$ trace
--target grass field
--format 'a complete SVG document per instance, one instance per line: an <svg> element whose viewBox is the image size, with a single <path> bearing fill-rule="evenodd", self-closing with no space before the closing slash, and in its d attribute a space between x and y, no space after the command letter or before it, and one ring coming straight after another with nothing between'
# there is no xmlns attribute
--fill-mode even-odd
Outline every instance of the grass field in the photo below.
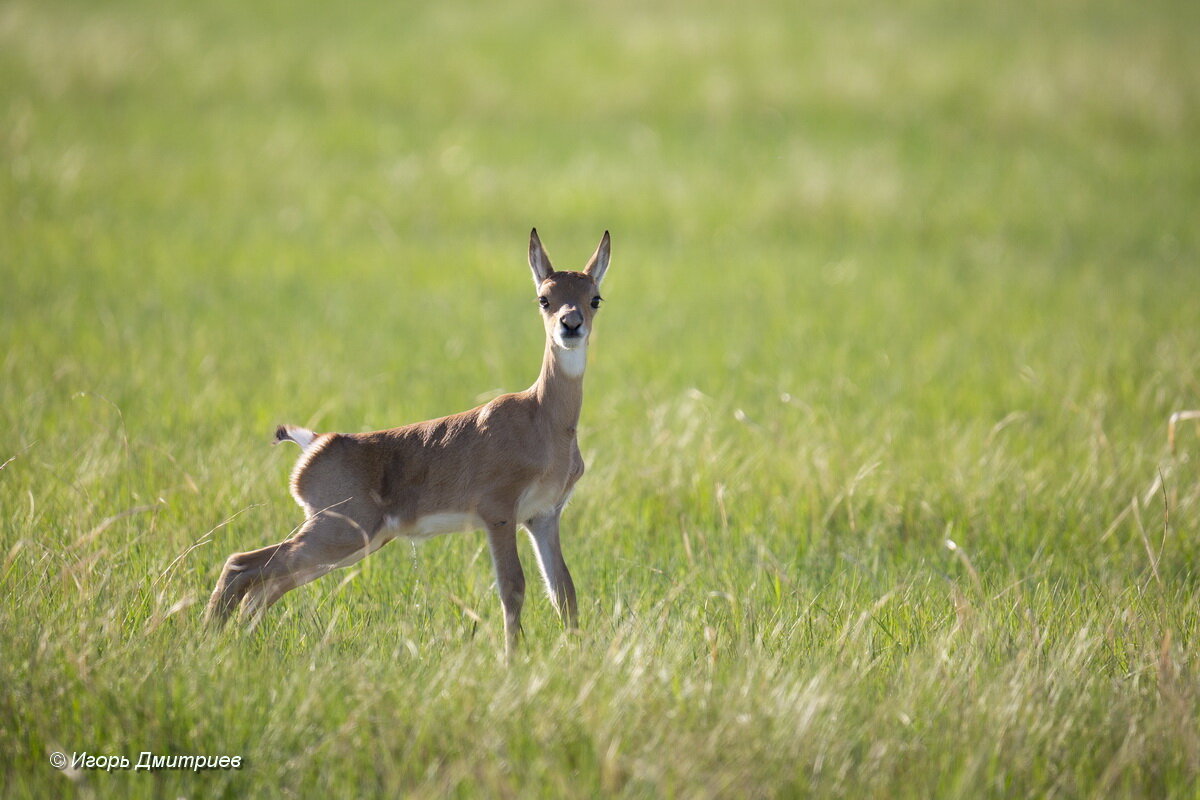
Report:
<svg viewBox="0 0 1200 800"><path fill-rule="evenodd" d="M1200 797L1200 426L1180 425L1177 454L1166 447L1167 416L1200 405L1200 3L1006 2L369 4L3 0L0 11L0 794L103 797L434 796ZM587 379L580 443L589 467L564 518L564 549L580 592L582 632L566 637L536 583L532 551L521 542L530 584L522 657L503 667L502 618L482 533L391 546L359 565L288 595L257 629L206 636L200 615L226 555L280 541L301 519L285 487L296 450L266 446L279 421L347 432L387 427L464 409L535 380L543 341L524 251L534 224L559 266L580 267L606 227L615 243ZM52 754L241 756L240 770L55 770Z"/></svg>

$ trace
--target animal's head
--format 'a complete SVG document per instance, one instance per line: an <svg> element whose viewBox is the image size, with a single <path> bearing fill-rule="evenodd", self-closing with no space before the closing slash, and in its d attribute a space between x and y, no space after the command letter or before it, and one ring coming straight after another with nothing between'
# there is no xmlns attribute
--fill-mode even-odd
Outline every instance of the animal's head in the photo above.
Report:
<svg viewBox="0 0 1200 800"><path fill-rule="evenodd" d="M594 318L601 303L600 284L609 265L610 251L610 235L606 230L598 247L582 271L555 271L535 229L531 233L529 248L529 261L547 336L555 348L563 350L581 350L585 348L591 331Z"/></svg>

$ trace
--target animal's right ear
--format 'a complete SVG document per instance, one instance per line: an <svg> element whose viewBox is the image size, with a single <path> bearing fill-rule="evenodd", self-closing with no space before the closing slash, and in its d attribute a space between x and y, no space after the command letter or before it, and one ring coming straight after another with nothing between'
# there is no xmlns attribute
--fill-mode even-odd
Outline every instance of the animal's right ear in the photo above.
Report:
<svg viewBox="0 0 1200 800"><path fill-rule="evenodd" d="M536 228L531 230L529 246L529 263L533 276L535 287L540 287L541 283L549 277L554 271L549 258L538 236Z"/></svg>

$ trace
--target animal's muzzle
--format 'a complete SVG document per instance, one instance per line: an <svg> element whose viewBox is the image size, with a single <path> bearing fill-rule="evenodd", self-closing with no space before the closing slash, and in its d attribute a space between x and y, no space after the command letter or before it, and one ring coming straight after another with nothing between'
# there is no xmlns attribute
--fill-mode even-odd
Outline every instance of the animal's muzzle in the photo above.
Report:
<svg viewBox="0 0 1200 800"><path fill-rule="evenodd" d="M583 315L576 308L561 316L559 320L561 326L564 334L575 336L580 335L583 322Z"/></svg>

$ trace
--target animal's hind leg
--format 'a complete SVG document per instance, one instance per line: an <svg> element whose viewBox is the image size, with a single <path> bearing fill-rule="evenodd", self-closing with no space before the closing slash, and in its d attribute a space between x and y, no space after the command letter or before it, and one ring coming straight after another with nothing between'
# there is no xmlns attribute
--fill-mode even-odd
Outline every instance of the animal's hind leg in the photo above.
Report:
<svg viewBox="0 0 1200 800"><path fill-rule="evenodd" d="M273 558L283 543L244 553L235 553L228 558L212 594L206 610L206 620L210 625L221 626L237 610L256 577L261 573L263 566Z"/></svg>
<svg viewBox="0 0 1200 800"><path fill-rule="evenodd" d="M375 504L352 501L320 511L310 517L296 534L283 542L253 551L235 554L228 559L209 603L207 615L211 623L221 624L239 608L252 615L261 613L287 592L324 575L334 569L351 564L374 551L386 542L379 535L382 517Z"/></svg>

